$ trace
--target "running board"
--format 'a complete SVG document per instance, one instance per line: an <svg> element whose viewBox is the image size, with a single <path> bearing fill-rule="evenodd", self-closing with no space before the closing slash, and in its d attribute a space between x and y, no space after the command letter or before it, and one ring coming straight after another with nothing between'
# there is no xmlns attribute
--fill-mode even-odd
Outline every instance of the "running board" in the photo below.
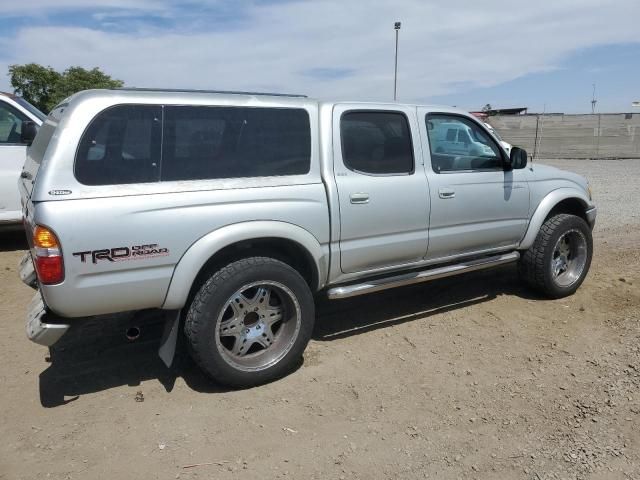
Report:
<svg viewBox="0 0 640 480"><path fill-rule="evenodd" d="M329 299L341 299L371 293L382 290L409 285L439 279L464 273L493 267L517 261L520 257L519 252L515 251L510 253L487 257L471 260L457 264L416 272L372 280L362 283L335 287L328 289L327 294Z"/></svg>

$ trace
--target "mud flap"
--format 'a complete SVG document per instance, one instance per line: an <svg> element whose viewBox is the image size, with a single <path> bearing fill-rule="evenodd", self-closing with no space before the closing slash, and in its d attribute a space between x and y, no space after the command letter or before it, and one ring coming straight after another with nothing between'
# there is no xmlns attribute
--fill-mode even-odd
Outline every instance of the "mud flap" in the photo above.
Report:
<svg viewBox="0 0 640 480"><path fill-rule="evenodd" d="M175 356L177 344L178 334L180 326L181 310L177 310L172 312L168 312L158 354L165 365L169 368L172 366Z"/></svg>

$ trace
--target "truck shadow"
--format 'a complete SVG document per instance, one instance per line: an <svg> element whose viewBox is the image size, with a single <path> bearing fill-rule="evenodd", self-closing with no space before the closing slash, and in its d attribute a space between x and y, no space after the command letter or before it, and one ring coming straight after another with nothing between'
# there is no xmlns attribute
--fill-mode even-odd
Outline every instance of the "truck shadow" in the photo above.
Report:
<svg viewBox="0 0 640 480"><path fill-rule="evenodd" d="M124 385L135 386L146 380L157 379L168 392L172 390L178 377L182 377L186 384L195 391L206 393L218 393L228 391L207 378L190 359L183 345L179 345L176 363L171 369L167 369L156 354L164 326L164 315L158 311L147 311L136 315L128 314L109 316L86 321L71 329L50 352L50 366L40 374L40 397L43 407L55 407L77 400L80 395L97 392ZM314 341L330 341L394 325L488 301L500 295L514 295L526 298L535 298L519 284L514 266L508 266L493 270L472 273L459 277L342 300L330 301L319 295L317 299L316 324L313 335ZM132 324L140 326L140 336L134 343L126 339L125 332ZM301 358L297 368L303 365Z"/></svg>
<svg viewBox="0 0 640 480"><path fill-rule="evenodd" d="M329 300L323 296L317 299L316 322L313 338L318 341L330 341L400 324L436 314L463 308L472 305L489 301L500 295L514 295L522 298L533 299L540 298L521 284L514 264L494 269L480 271L401 288L392 289L369 295L365 295L341 300Z"/></svg>
<svg viewBox="0 0 640 480"><path fill-rule="evenodd" d="M123 385L137 386L146 380L157 379L168 392L172 390L178 377L182 377L189 386L197 391L212 393L227 390L210 381L191 361L182 344L178 345L178 351L172 368L167 368L158 356L158 349L164 328L165 316L162 311L147 311L136 314L126 314L107 316L86 320L70 329L54 347L50 348L49 367L39 375L40 398L42 406L49 408L75 401L82 395L106 390ZM139 337L132 342L125 334L133 326L139 329Z"/></svg>

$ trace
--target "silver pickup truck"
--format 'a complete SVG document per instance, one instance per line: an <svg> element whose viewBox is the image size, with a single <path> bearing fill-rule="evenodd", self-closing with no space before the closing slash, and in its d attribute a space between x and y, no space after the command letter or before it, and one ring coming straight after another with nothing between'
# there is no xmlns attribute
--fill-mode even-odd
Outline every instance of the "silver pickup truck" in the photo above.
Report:
<svg viewBox="0 0 640 480"><path fill-rule="evenodd" d="M325 102L294 95L168 90L123 89L83 91L54 108L32 141L20 181L23 212L30 251L21 264L22 280L38 289L26 318L29 339L51 347L70 327L89 316L156 308L169 312L160 354L170 364L178 336L183 335L196 363L216 381L235 386L252 386L283 376L296 364L311 336L314 323L314 295L320 293L336 300L518 261L521 279L547 296L557 298L572 294L585 279L592 257L592 229L597 215L587 180L575 174L528 162L525 150L514 147L508 155L484 125L465 112L453 108L392 103Z"/></svg>

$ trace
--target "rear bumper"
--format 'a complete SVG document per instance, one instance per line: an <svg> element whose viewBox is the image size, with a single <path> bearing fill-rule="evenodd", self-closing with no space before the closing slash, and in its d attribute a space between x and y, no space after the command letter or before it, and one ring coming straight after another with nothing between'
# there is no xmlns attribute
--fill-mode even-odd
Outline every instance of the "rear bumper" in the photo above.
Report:
<svg viewBox="0 0 640 480"><path fill-rule="evenodd" d="M593 207L585 212L587 220L592 230L594 228L596 220L597 212L597 207Z"/></svg>
<svg viewBox="0 0 640 480"><path fill-rule="evenodd" d="M70 327L70 324L61 323L57 323L57 318L49 312L44 303L40 291L36 293L29 304L27 312L26 329L27 337L35 343L46 346L52 346L65 334Z"/></svg>
<svg viewBox="0 0 640 480"><path fill-rule="evenodd" d="M22 222L22 216L18 219L10 219L8 220L0 216L0 232L17 232L25 229Z"/></svg>
<svg viewBox="0 0 640 480"><path fill-rule="evenodd" d="M12 211L6 211L0 212L0 226L9 225L17 225L22 226L22 210L14 210Z"/></svg>

